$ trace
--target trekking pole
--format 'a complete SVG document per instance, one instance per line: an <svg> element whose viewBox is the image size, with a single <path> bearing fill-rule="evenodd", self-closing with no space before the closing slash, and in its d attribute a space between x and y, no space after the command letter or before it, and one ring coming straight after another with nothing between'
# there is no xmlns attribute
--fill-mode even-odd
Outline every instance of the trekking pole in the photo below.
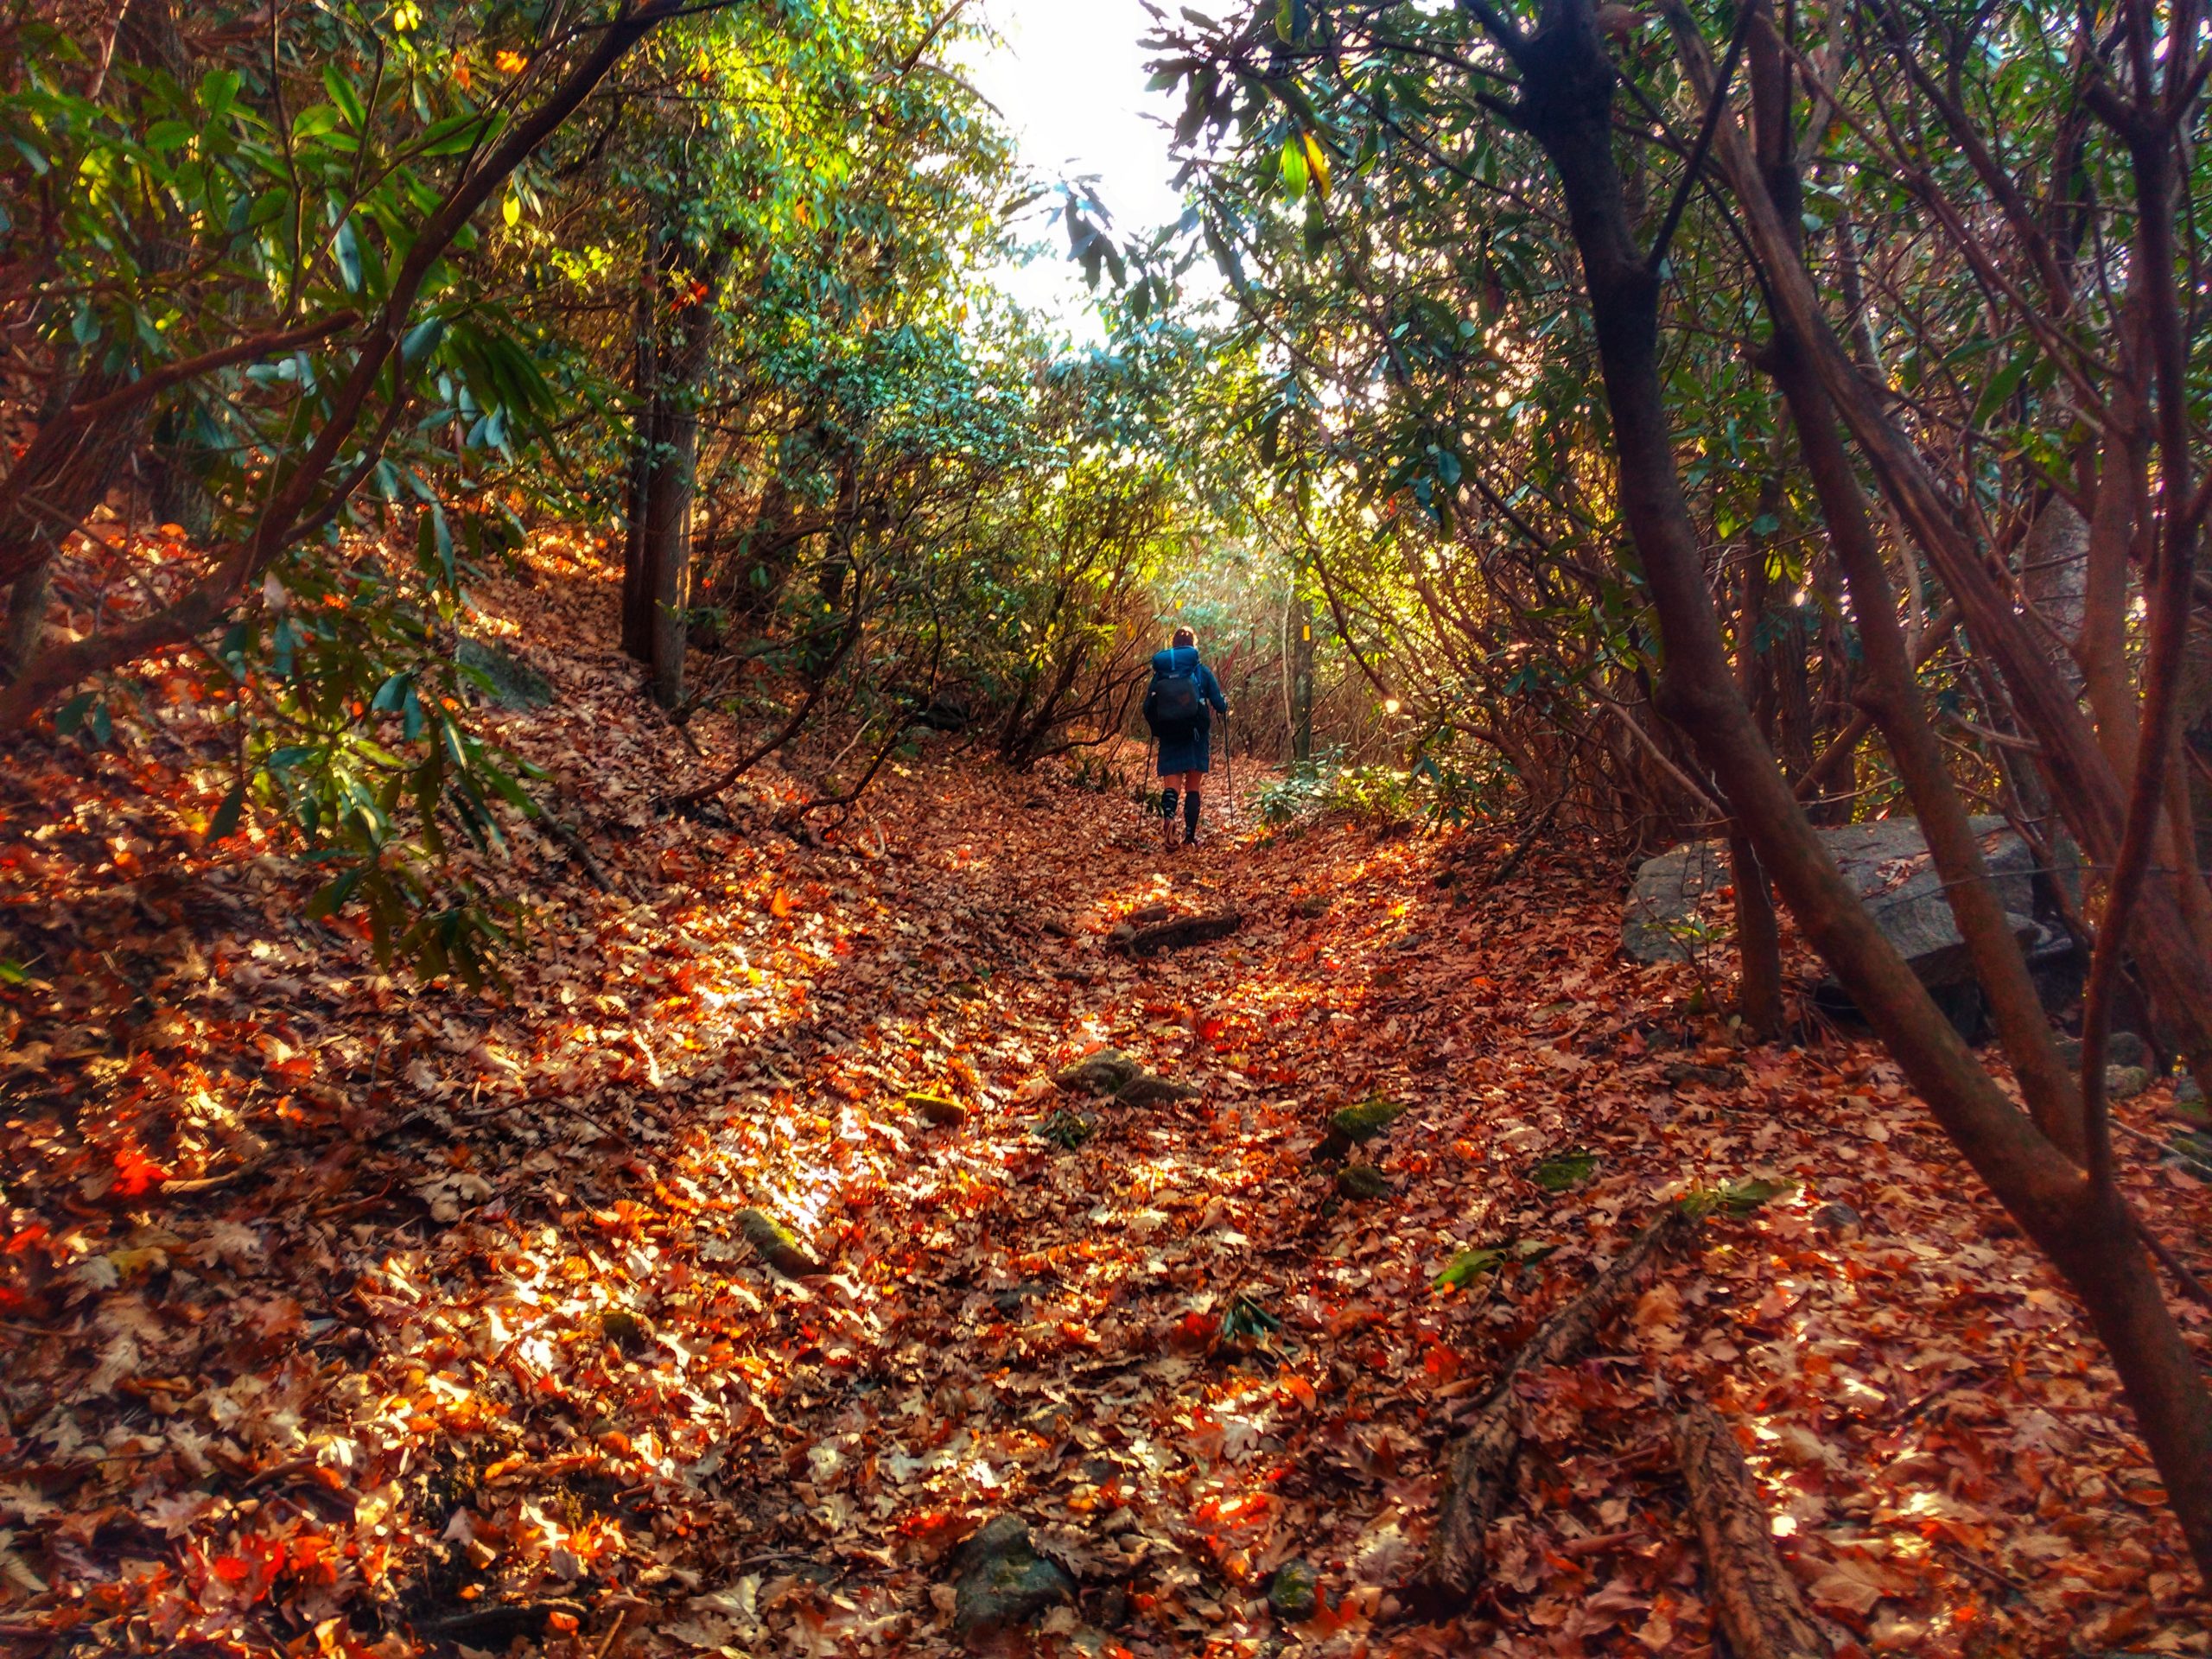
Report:
<svg viewBox="0 0 2212 1659"><path fill-rule="evenodd" d="M1233 764L1233 733L1229 715L1225 711L1223 716L1224 734L1224 755L1228 815L1232 828L1236 821L1236 798L1234 782Z"/></svg>

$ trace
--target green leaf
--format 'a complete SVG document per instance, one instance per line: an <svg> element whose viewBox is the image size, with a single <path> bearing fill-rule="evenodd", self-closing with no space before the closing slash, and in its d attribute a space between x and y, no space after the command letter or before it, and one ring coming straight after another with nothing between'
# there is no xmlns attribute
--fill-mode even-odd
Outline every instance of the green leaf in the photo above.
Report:
<svg viewBox="0 0 2212 1659"><path fill-rule="evenodd" d="M359 294L362 285L362 270L361 251L353 217L349 215L337 228L333 245L334 254L339 266L341 279L349 292Z"/></svg>
<svg viewBox="0 0 2212 1659"><path fill-rule="evenodd" d="M1303 198L1309 181L1309 168L1302 135L1294 135L1285 142L1279 154L1279 166L1285 192L1287 197L1294 201Z"/></svg>
<svg viewBox="0 0 2212 1659"><path fill-rule="evenodd" d="M95 692L86 690L72 698L57 711L54 720L57 733L65 737L75 734L84 725L97 696Z"/></svg>
<svg viewBox="0 0 2212 1659"><path fill-rule="evenodd" d="M1302 148L1317 194L1324 198L1328 194L1332 180L1330 159L1325 147L1311 130L1302 134Z"/></svg>
<svg viewBox="0 0 2212 1659"><path fill-rule="evenodd" d="M366 124L366 113L360 96L351 80L335 63L326 65L322 76L323 83L333 104L344 117L348 126L357 132L363 130Z"/></svg>
<svg viewBox="0 0 2212 1659"><path fill-rule="evenodd" d="M237 832L246 798L246 782L242 779L234 783L219 806L208 827L205 840L207 846L218 844Z"/></svg>
<svg viewBox="0 0 2212 1659"><path fill-rule="evenodd" d="M1440 1291L1463 1288L1480 1275L1494 1269L1507 1259L1508 1249L1503 1245L1490 1245L1459 1251L1433 1281L1433 1287Z"/></svg>
<svg viewBox="0 0 2212 1659"><path fill-rule="evenodd" d="M1974 410L1971 423L1977 426L1984 425L2004 407L2036 360L2037 354L2032 342L2024 346L1988 383Z"/></svg>
<svg viewBox="0 0 2212 1659"><path fill-rule="evenodd" d="M241 83L241 76L231 69L218 69L210 72L201 79L196 94L198 101L207 119L212 122L222 119L231 109Z"/></svg>

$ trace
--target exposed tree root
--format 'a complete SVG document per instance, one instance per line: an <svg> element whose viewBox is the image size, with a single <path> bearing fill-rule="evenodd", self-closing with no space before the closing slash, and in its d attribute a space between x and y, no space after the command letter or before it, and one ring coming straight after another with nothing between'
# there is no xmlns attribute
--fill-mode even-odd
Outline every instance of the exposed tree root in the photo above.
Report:
<svg viewBox="0 0 2212 1659"><path fill-rule="evenodd" d="M1427 1590L1440 1599L1457 1605L1471 1597L1484 1574L1486 1529L1510 1486L1521 1437L1516 1383L1523 1374L1562 1362L1586 1344L1612 1305L1624 1294L1656 1253L1685 1231L1690 1224L1680 1212L1671 1209L1647 1225L1592 1283L1548 1319L1512 1357L1478 1412L1474 1424L1451 1449L1446 1483L1424 1572Z"/></svg>
<svg viewBox="0 0 2212 1659"><path fill-rule="evenodd" d="M1132 955L1144 957L1162 950L1208 942L1231 935L1242 926L1243 916L1236 911L1224 911L1175 919L1141 929L1127 941L1125 948Z"/></svg>
<svg viewBox="0 0 2212 1659"><path fill-rule="evenodd" d="M1673 1442L1705 1554L1710 1600L1738 1659L1830 1659L1832 1646L1808 1613L1792 1577L1773 1548L1770 1518L1729 1427L1707 1404L1697 1400L1679 1415L1673 1425Z"/></svg>

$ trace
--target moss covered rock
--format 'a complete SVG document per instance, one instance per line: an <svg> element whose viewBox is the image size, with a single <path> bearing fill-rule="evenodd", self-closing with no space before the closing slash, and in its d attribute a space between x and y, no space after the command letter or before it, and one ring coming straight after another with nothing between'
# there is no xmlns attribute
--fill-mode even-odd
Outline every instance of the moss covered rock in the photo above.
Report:
<svg viewBox="0 0 2212 1659"><path fill-rule="evenodd" d="M963 1123L969 1116L968 1108L946 1096L918 1091L907 1095L906 1101L908 1109L934 1125L953 1127Z"/></svg>
<svg viewBox="0 0 2212 1659"><path fill-rule="evenodd" d="M1313 1618L1319 1610L1319 1578L1314 1569L1305 1560L1294 1559L1282 1563L1272 1576L1268 1591L1268 1606L1277 1618L1285 1623L1302 1623Z"/></svg>
<svg viewBox="0 0 2212 1659"><path fill-rule="evenodd" d="M1066 1092L1097 1095L1115 1095L1141 1074L1143 1068L1134 1059L1116 1050L1103 1047L1053 1074L1054 1084Z"/></svg>
<svg viewBox="0 0 2212 1659"><path fill-rule="evenodd" d="M747 1242L775 1271L787 1277L798 1278L820 1274L823 1268L802 1248L797 1235L757 1208L747 1207L737 1211L734 1218Z"/></svg>
<svg viewBox="0 0 2212 1659"><path fill-rule="evenodd" d="M991 1520L963 1546L957 1560L960 1571L955 1585L954 1629L963 1639L981 1638L1024 1625L1054 1604L1072 1599L1076 1586L1067 1572L1034 1552L1027 1524L1016 1516L1001 1516Z"/></svg>
<svg viewBox="0 0 2212 1659"><path fill-rule="evenodd" d="M1369 1200L1386 1196L1393 1189L1382 1170L1370 1164L1347 1165L1338 1172L1335 1185L1339 1196L1351 1200Z"/></svg>

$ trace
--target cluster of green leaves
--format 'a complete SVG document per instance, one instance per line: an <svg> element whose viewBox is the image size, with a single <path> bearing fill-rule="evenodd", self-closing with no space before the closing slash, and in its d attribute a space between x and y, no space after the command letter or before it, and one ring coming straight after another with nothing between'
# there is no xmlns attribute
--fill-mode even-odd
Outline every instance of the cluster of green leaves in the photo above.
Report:
<svg viewBox="0 0 2212 1659"><path fill-rule="evenodd" d="M176 578L189 582L256 534L275 484L298 471L334 417L364 321L384 309L416 238L537 84L529 60L539 21L520 10L279 7L248 45L219 27L238 7L186 20L194 36L124 34L103 73L99 41L48 23L23 29L21 71L0 98L2 257L38 275L16 313L55 387L84 397L243 346L238 361L179 381L136 418L167 441L161 456L194 537L173 543ZM360 906L380 956L478 982L507 931L475 882L445 869L448 829L487 851L499 846L498 806L535 811L513 760L465 728L466 676L451 660L472 570L508 554L523 535L516 508L544 499L527 457L566 408L574 371L563 343L516 315L505 229L544 197L527 168L512 180L497 226L467 226L424 275L372 415L327 457L304 538L282 553L213 643L201 686L232 781L208 835L226 840L251 807L290 827L303 854L330 873L316 914ZM105 741L136 692L127 680L67 704L60 725ZM210 54L195 49L205 28L226 43ZM415 558L390 550L411 529Z"/></svg>

